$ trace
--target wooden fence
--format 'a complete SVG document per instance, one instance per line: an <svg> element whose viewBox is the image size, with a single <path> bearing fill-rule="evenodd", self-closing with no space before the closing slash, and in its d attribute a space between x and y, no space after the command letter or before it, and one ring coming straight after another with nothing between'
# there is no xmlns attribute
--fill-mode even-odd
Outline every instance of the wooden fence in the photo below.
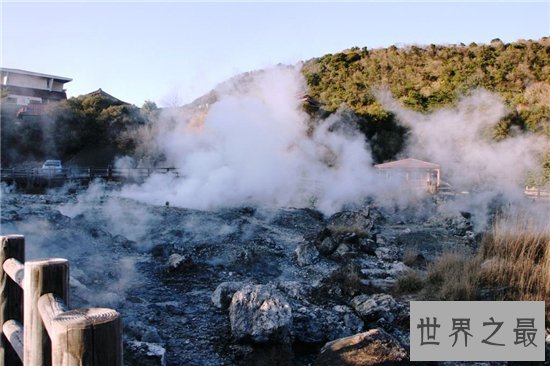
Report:
<svg viewBox="0 0 550 366"><path fill-rule="evenodd" d="M130 182L137 183L142 182L153 174L169 174L175 178L180 177L180 171L174 168L139 168L119 169L110 167L104 168L93 167L87 168L82 168L73 167L54 170L43 169L5 168L0 169L0 180L8 184L13 185L22 190L32 191L37 189L42 190L46 188L60 187L69 182L73 182L81 184L88 184L96 179L100 179L108 181Z"/></svg>
<svg viewBox="0 0 550 366"><path fill-rule="evenodd" d="M123 168L123 169L108 167L89 167L85 168L77 167L70 167L72 168L54 169L26 168L4 168L0 169L0 175L3 181L27 180L38 179L46 179L53 180L57 179L66 180L91 180L97 178L108 180L144 179L154 174L165 174L170 173L178 177L180 173L179 170L174 168Z"/></svg>
<svg viewBox="0 0 550 366"><path fill-rule="evenodd" d="M69 264L67 260L59 258L25 261L25 238L20 235L1 236L0 261L0 350L0 366L104 366L119 366L123 365L122 348L122 325L119 313L111 309L95 308L68 310L69 300Z"/></svg>
<svg viewBox="0 0 550 366"><path fill-rule="evenodd" d="M525 189L524 194L532 198L545 199L550 199L550 190L546 189L542 189L538 187L532 187L526 186Z"/></svg>

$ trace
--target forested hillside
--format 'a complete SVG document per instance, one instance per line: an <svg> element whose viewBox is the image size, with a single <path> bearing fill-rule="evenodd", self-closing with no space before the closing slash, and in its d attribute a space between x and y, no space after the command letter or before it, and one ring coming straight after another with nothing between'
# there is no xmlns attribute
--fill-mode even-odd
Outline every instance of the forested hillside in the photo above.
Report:
<svg viewBox="0 0 550 366"><path fill-rule="evenodd" d="M373 94L373 90L379 87L388 88L396 99L407 107L420 112L429 112L447 105L453 105L459 98L478 88L483 88L501 95L510 112L494 129L494 139L499 140L509 136L512 126L517 126L520 130L532 132L550 137L550 38L546 37L537 41L529 40L505 44L497 39L486 45L468 44L442 46L438 45L394 47L378 49L354 48L335 54L330 54L307 61L303 68L311 96L324 103L324 109L331 112L342 106L348 107L358 115L361 127L371 141L375 161L383 161L393 158L403 147L406 130L397 124L392 114L384 110ZM550 157L546 156L546 178L550 180Z"/></svg>

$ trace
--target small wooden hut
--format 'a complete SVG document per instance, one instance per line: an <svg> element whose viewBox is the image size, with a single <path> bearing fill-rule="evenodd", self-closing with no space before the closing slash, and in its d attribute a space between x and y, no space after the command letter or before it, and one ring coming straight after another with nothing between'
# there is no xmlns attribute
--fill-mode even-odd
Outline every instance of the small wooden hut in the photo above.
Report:
<svg viewBox="0 0 550 366"><path fill-rule="evenodd" d="M431 193L436 193L441 183L440 165L433 163L411 158L404 159L380 164L373 166L389 179L402 179L408 183L411 187L418 188L423 188L427 190Z"/></svg>

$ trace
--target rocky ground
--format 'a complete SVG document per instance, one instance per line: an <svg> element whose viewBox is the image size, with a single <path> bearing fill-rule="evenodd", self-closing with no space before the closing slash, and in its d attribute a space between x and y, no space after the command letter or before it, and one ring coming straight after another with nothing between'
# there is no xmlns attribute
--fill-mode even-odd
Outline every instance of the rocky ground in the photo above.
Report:
<svg viewBox="0 0 550 366"><path fill-rule="evenodd" d="M78 189L65 189L41 195L25 195L4 190L2 195L1 234L15 233L24 234L27 240L27 259L42 257L65 257L71 261L71 307L97 306L114 308L122 314L124 325L125 363L131 365L334 365L343 360L338 350L345 347L363 350L354 353L356 364L364 363L367 356L376 362L408 361L408 298L397 295L394 290L396 279L411 268L423 268L439 254L450 250L471 252L475 250L477 239L468 214L443 210L445 204L427 200L409 208L387 208L371 202L327 217L311 209L276 209L245 207L208 212L165 206L151 206L116 197L109 187L98 185L83 193Z"/></svg>

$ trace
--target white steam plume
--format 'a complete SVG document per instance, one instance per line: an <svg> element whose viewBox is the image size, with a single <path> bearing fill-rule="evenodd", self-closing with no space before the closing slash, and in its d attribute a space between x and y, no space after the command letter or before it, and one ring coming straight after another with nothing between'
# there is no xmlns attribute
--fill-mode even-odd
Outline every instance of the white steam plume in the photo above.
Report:
<svg viewBox="0 0 550 366"><path fill-rule="evenodd" d="M171 205L199 209L214 209L233 206L254 205L307 207L314 203L316 208L329 215L350 203L358 203L366 196L375 196L385 204L407 205L418 199L418 193L400 186L402 180L389 181L378 175L372 165L372 158L364 137L355 127L348 114L337 112L325 120L314 121L300 108L301 102L296 96L307 89L299 68L278 67L228 81L216 90L216 98L209 99L210 105L196 113L175 117L173 111L155 125L153 137L145 140L166 159L166 164L179 169L180 177L169 174L156 174L140 185L126 185L120 192L121 196L160 205L168 201ZM479 218L484 217L488 204L498 193L515 200L523 198L522 185L526 172L537 168L537 156L548 143L544 138L525 133L496 143L489 138L490 129L507 113L500 97L483 90L477 90L462 98L455 107L446 107L427 115L405 109L386 92L379 90L376 94L383 106L397 115L399 121L410 128L408 145L402 155L441 164L443 179L459 190L474 192L457 200L457 206L478 213Z"/></svg>
<svg viewBox="0 0 550 366"><path fill-rule="evenodd" d="M405 109L394 100L388 92L378 92L378 97L384 107L397 115L399 121L411 129L411 133L405 154L441 164L444 178L458 187L469 190L496 190L507 193L522 191L527 171L539 169L537 157L548 145L548 140L543 137L526 133L497 142L491 139L491 130L507 112L502 100L499 96L484 90L474 90L470 95L462 98L455 107L441 109L430 114L424 114Z"/></svg>
<svg viewBox="0 0 550 366"><path fill-rule="evenodd" d="M442 179L450 183L458 191L464 190L470 192L468 196L463 196L453 202L452 206L475 213L478 228L485 226L488 208L497 197L503 203L511 204L517 209L532 211L541 209L541 205L532 205L526 202L523 191L527 172L540 170L539 156L549 145L547 138L524 132L497 142L491 139L492 129L508 112L501 98L498 95L479 89L460 99L455 107L446 107L429 114L418 113L407 109L395 101L387 90L378 90L376 94L378 99L386 109L394 113L402 124L410 128L408 143L404 155L441 164ZM534 215L548 221L548 205L542 205L544 212L539 216L536 211Z"/></svg>
<svg viewBox="0 0 550 366"><path fill-rule="evenodd" d="M141 185L126 186L121 192L123 196L158 204L168 201L174 205L200 209L213 209L226 206L253 204L276 206L307 206L314 200L318 208L325 212L334 212L345 204L361 198L372 191L373 172L371 157L363 135L358 132L341 128L334 132L329 132L338 121L338 114L324 121L308 136L308 115L301 110L297 95L306 88L299 68L278 67L255 75L245 86L232 87L225 85L219 93L218 101L211 105L201 125L187 119L158 134L157 145L166 156L167 162L179 169L184 178L175 179L171 176L157 174Z"/></svg>

